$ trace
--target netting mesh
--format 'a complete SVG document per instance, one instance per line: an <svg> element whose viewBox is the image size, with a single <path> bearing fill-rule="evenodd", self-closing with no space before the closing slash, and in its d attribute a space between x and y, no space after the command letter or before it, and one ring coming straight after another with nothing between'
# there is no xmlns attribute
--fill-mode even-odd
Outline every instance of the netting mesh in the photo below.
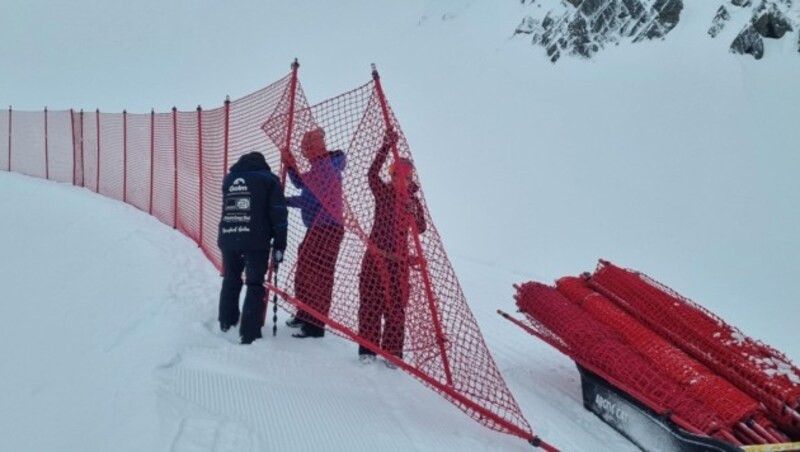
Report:
<svg viewBox="0 0 800 452"><path fill-rule="evenodd" d="M151 155L150 151L151 133L151 114L128 114L126 122L127 142L126 157L126 178L124 182L127 202L145 212L150 212L150 181Z"/></svg>
<svg viewBox="0 0 800 452"><path fill-rule="evenodd" d="M364 349L401 359L407 369L490 429L530 437L530 428L501 377L469 309L426 206L407 143L393 114L383 108L374 81L350 92L311 107L296 109L289 160L296 166L295 183L287 182L287 197L298 196L303 187L322 205L314 215L307 203L290 210L289 243L279 284L287 298L316 324L326 324L335 331L355 339ZM278 147L285 142L288 117L281 112L264 123L264 130ZM303 142L320 127L324 132L325 152L313 150ZM388 125L399 134L394 146L382 146ZM342 171L338 158L347 160ZM402 169L397 159L408 163Z"/></svg>
<svg viewBox="0 0 800 452"><path fill-rule="evenodd" d="M752 339L695 303L639 272L622 269L602 260L589 280L590 285L616 303L637 319L718 374L723 376L747 394L764 404L771 419L787 433L796 438L800 433L800 371L784 355L768 346Z"/></svg>
<svg viewBox="0 0 800 452"><path fill-rule="evenodd" d="M340 96L310 107L296 78L291 74L261 90L212 110L136 114L69 111L45 112L0 111L0 168L72 183L137 207L196 241L215 266L221 269L221 256L216 243L222 198L220 188L228 167L250 151L262 151L273 170L286 177L282 156L292 155L297 162L294 177L318 203L318 210L310 213L291 208L289 223L289 246L277 286L267 285L284 297L283 306L293 312L300 307L309 319L357 342L363 351L381 354L441 394L480 423L496 431L518 435L548 450L556 450L535 437L497 369L469 308L426 205L407 142L379 87L378 79ZM301 148L306 132L323 127L328 149L342 151L343 171L332 180L323 175L334 170L332 164L306 159ZM388 128L399 132L391 144L381 148ZM286 192L290 198L301 192L287 179Z"/></svg>
<svg viewBox="0 0 800 452"><path fill-rule="evenodd" d="M729 382L692 358L623 311L602 295L589 288L584 278L574 277L564 277L556 281L557 290L569 300L581 307L594 318L606 325L626 340L627 344L659 368L664 376L677 383L688 395L709 407L720 419L724 427L737 437L744 445L752 442L745 430L747 425L757 421L765 430L776 432L775 428L766 420L764 411L758 402L741 391Z"/></svg>
<svg viewBox="0 0 800 452"><path fill-rule="evenodd" d="M594 319L578 306L568 300L554 288L540 283L531 282L520 285L515 297L518 308L534 321L530 325L535 329L537 325L544 325L549 336L559 337L558 341L566 344L571 358L590 369L599 371L599 375L608 377L647 404L651 408L660 414L671 415L672 419L693 430L724 438L721 420L708 408L682 391L676 383L663 375L657 367L636 351L628 346L624 338Z"/></svg>
<svg viewBox="0 0 800 452"><path fill-rule="evenodd" d="M13 125L13 113L9 110L0 110L0 169L11 171L10 163L12 163L13 159L10 152L10 143L9 139L11 130ZM10 122L11 117L12 121Z"/></svg>
<svg viewBox="0 0 800 452"><path fill-rule="evenodd" d="M94 116L99 123L99 140L97 140L99 164L98 180L97 184L99 193L103 195L120 201L124 201L123 184L117 183L123 180L124 176L123 171L125 167L124 140L124 116L112 113L102 113Z"/></svg>
<svg viewBox="0 0 800 452"><path fill-rule="evenodd" d="M176 163L177 158L175 137L174 122L177 118L177 113L154 113L151 118L153 138L152 143L152 152L146 156L148 163L152 157L152 166L158 170L153 171L152 190L153 196L151 214L167 225L175 226L177 205L175 201L176 185ZM149 194L151 190L148 186L143 192ZM131 165L131 160L129 155L127 166Z"/></svg>
<svg viewBox="0 0 800 452"><path fill-rule="evenodd" d="M83 186L90 190L98 192L100 169L98 164L99 158L97 115L93 112L81 112L80 119L82 130L82 139L80 146L82 151L83 169L84 180L83 181Z"/></svg>
<svg viewBox="0 0 800 452"><path fill-rule="evenodd" d="M11 136L12 162L13 170L27 175L41 178L45 178L45 141L42 133L44 126L44 112L29 112L13 111L13 120L14 132Z"/></svg>
<svg viewBox="0 0 800 452"><path fill-rule="evenodd" d="M46 173L49 179L61 182L74 182L73 165L73 159L72 116L69 111L47 111L47 119L47 162Z"/></svg>

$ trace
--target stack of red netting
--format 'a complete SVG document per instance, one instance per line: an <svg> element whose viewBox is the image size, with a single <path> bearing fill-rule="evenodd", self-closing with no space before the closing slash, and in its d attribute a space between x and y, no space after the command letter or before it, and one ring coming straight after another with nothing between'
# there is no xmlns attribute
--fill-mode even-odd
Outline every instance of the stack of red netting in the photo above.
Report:
<svg viewBox="0 0 800 452"><path fill-rule="evenodd" d="M626 392L657 413L665 415L685 430L714 437L738 445L777 443L800 439L800 370L778 351L745 335L700 306L641 273L617 267L601 260L594 274L560 278L554 287L532 281L517 287L516 303L526 317L524 328L570 357L580 365Z"/></svg>

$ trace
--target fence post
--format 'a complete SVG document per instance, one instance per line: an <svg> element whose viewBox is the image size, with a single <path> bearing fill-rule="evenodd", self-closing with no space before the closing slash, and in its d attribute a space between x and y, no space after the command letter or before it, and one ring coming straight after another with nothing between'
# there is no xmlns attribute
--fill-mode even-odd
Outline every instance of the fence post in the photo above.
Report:
<svg viewBox="0 0 800 452"><path fill-rule="evenodd" d="M177 109L174 105L172 109L173 141L174 174L174 194L173 217L173 228L177 230L178 206L178 159L177 114Z"/></svg>
<svg viewBox="0 0 800 452"><path fill-rule="evenodd" d="M286 153L291 153L291 144L293 128L294 124L295 106L298 76L299 63L296 57L291 65L292 75L290 83L289 113L287 127L287 134L284 149ZM281 160L280 179L282 185L285 185L285 181L287 168L284 164L284 160L282 157Z"/></svg>
<svg viewBox="0 0 800 452"><path fill-rule="evenodd" d="M80 115L80 139L81 161L82 172L81 175L81 186L85 188L86 170L85 162L84 143L84 112L81 108Z"/></svg>
<svg viewBox="0 0 800 452"><path fill-rule="evenodd" d="M199 187L199 232L198 245L201 249L203 245L203 198L204 200L203 191L203 153L202 130L202 109L200 105L198 105L197 110L198 136L199 167L198 171Z"/></svg>
<svg viewBox="0 0 800 452"><path fill-rule="evenodd" d="M224 150L223 177L227 174L228 167L229 145L229 137L230 115L230 99L228 95L226 95L225 104L225 109Z"/></svg>
<svg viewBox="0 0 800 452"><path fill-rule="evenodd" d="M77 175L76 170L77 170L76 166L77 156L75 132L74 110L71 107L70 112L70 119L71 127L72 141L73 155L72 153L73 161L73 186L76 185L76 179Z"/></svg>
<svg viewBox="0 0 800 452"><path fill-rule="evenodd" d="M152 215L153 211L153 199L154 177L154 168L155 164L154 159L154 142L155 144L154 135L154 109L151 109L150 124L150 174L149 197L149 214Z"/></svg>
<svg viewBox="0 0 800 452"><path fill-rule="evenodd" d="M12 170L12 106L9 105L8 126L8 171L11 172Z"/></svg>
<svg viewBox="0 0 800 452"><path fill-rule="evenodd" d="M426 297L429 305L436 334L437 343L441 353L443 366L447 380L448 386L452 386L452 378L450 366L445 347L442 327L438 312L435 305L435 296L432 287L427 262L424 255L415 221L413 219L409 222L411 229L416 253L421 263L421 272L425 289ZM374 64L372 64L372 74L376 91L380 104L386 129L390 130L393 126L387 102L383 91L378 72ZM407 190L404 185L400 185L400 199L404 199L408 195ZM391 150L396 163L399 156L396 143ZM396 219L402 218L399 214ZM404 242L401 246L407 246Z"/></svg>
<svg viewBox="0 0 800 452"><path fill-rule="evenodd" d="M100 193L100 172L101 160L100 151L101 147L100 138L100 114L99 107L96 111L96 137L97 141L96 146L97 151L96 170L96 193Z"/></svg>
<svg viewBox="0 0 800 452"><path fill-rule="evenodd" d="M127 114L126 110L123 110L123 202L127 203L127 159L128 155L127 142Z"/></svg>
<svg viewBox="0 0 800 452"><path fill-rule="evenodd" d="M48 110L45 105L44 112L44 129L45 159L46 179L49 180L49 160L48 137Z"/></svg>
<svg viewBox="0 0 800 452"><path fill-rule="evenodd" d="M299 66L300 65L296 57L290 66L292 71L292 75L290 83L289 112L287 124L287 133L284 150L280 151L288 153L291 152L291 143L294 121L295 105L297 82L297 77ZM280 181L282 186L285 186L285 181L287 168L284 163L284 159L280 158ZM266 281L272 280L272 275L276 270L274 262L268 268ZM273 336L276 336L277 305L275 304L273 308L274 309L273 328ZM265 308L264 319L266 319L267 311ZM265 304L268 303L268 297L265 297ZM277 274L275 283L277 287ZM278 303L275 297L274 303Z"/></svg>

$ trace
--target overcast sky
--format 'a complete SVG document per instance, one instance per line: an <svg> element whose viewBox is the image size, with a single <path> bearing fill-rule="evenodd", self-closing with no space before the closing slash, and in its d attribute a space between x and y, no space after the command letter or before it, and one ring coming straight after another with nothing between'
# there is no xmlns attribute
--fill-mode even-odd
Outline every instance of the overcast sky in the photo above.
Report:
<svg viewBox="0 0 800 452"><path fill-rule="evenodd" d="M159 0L81 0L66 2L47 0L2 0L0 8L0 102L21 109L38 109L46 105L54 109L81 108L115 111L127 108L131 111L166 110L176 105L181 109L193 109L198 103L220 104L228 93L234 98L245 95L285 75L292 60L298 56L304 71L304 80L314 80L307 90L320 101L370 79L369 63L389 62L392 36L397 30L387 30L384 43L379 32L364 40L364 24L354 26L348 23L351 18L380 15L384 1L357 0L345 2L267 2L256 0ZM399 28L415 28L429 1L411 0L404 9L407 13L392 20Z"/></svg>

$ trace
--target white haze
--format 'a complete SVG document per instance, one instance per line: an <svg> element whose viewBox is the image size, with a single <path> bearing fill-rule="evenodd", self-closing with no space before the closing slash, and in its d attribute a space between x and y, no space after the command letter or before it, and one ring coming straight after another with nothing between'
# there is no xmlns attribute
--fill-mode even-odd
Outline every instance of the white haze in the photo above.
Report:
<svg viewBox="0 0 800 452"><path fill-rule="evenodd" d="M524 37L510 38L527 9L514 0L291 2L263 1L80 1L65 3L13 0L0 6L0 101L20 110L79 108L138 112L218 106L227 94L239 98L285 75L293 58L301 60L300 79L312 104L369 81L369 63L376 62L387 94L409 140L432 214L489 346L534 431L564 450L636 450L581 406L578 377L571 362L494 314L496 308L513 311L512 284L533 279L548 282L558 277L592 270L598 257L648 273L798 361L796 276L800 267L799 169L800 57L796 52L797 30L790 39L769 43L764 61L728 54L727 47L739 29L730 25L714 40L704 34L718 4L688 0L679 25L666 40L610 47L591 61L562 58L555 66ZM333 337L314 343L293 343L285 329L250 348L239 346L213 331L219 276L190 242L131 208L78 189L2 173L0 177L0 291L6 316L2 336L0 450L169 451L330 450L530 450L521 440L486 430L404 373L358 367L353 344Z"/></svg>

